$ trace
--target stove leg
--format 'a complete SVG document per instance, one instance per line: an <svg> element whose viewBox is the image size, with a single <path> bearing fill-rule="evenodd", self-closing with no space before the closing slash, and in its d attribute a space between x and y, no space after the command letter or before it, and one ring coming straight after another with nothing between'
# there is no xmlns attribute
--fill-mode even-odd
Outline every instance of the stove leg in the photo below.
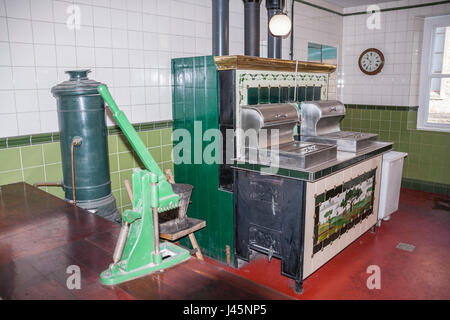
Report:
<svg viewBox="0 0 450 320"><path fill-rule="evenodd" d="M299 281L295 281L294 292L297 294L302 294L303 292L303 285L301 280Z"/></svg>
<svg viewBox="0 0 450 320"><path fill-rule="evenodd" d="M375 225L371 227L371 233L376 233L376 225Z"/></svg>

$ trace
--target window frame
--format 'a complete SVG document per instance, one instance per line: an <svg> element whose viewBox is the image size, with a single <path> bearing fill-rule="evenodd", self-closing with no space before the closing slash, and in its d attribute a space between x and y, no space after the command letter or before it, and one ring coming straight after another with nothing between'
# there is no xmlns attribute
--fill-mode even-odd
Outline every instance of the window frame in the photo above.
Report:
<svg viewBox="0 0 450 320"><path fill-rule="evenodd" d="M450 124L432 123L428 122L429 106L431 80L434 78L450 78L450 74L432 74L432 56L434 45L434 37L435 29L441 27L446 27L450 26L450 15L445 15L441 16L427 17L424 20L422 51L419 87L419 105L417 123L417 129L422 130L441 131L450 132Z"/></svg>

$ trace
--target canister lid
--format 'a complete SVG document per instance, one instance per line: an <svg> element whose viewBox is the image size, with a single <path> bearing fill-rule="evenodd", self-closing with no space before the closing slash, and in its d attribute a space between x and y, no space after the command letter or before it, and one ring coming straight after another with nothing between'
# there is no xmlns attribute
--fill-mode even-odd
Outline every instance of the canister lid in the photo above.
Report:
<svg viewBox="0 0 450 320"><path fill-rule="evenodd" d="M82 70L74 70L64 71L70 76L69 80L63 82L55 86L51 90L52 94L56 97L60 96L71 95L77 95L98 94L97 88L101 83L92 79L88 79L87 74L92 71L88 69L84 69Z"/></svg>

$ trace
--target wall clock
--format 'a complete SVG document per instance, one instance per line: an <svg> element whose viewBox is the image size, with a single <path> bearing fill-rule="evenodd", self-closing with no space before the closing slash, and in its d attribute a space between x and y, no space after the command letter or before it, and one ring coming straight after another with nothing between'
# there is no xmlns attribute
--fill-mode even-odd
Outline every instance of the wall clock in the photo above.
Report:
<svg viewBox="0 0 450 320"><path fill-rule="evenodd" d="M375 75L381 71L384 65L384 57L383 53L379 50L375 48L369 48L362 52L359 58L358 62L360 70L364 73L368 75Z"/></svg>

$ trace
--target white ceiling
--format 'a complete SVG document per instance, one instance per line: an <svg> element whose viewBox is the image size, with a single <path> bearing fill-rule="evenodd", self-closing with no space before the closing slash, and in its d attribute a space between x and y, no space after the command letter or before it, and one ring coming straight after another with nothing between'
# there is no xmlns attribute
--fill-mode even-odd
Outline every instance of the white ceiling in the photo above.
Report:
<svg viewBox="0 0 450 320"><path fill-rule="evenodd" d="M323 0L323 1L334 5L343 8L353 7L381 3L387 2L391 2L393 0Z"/></svg>

